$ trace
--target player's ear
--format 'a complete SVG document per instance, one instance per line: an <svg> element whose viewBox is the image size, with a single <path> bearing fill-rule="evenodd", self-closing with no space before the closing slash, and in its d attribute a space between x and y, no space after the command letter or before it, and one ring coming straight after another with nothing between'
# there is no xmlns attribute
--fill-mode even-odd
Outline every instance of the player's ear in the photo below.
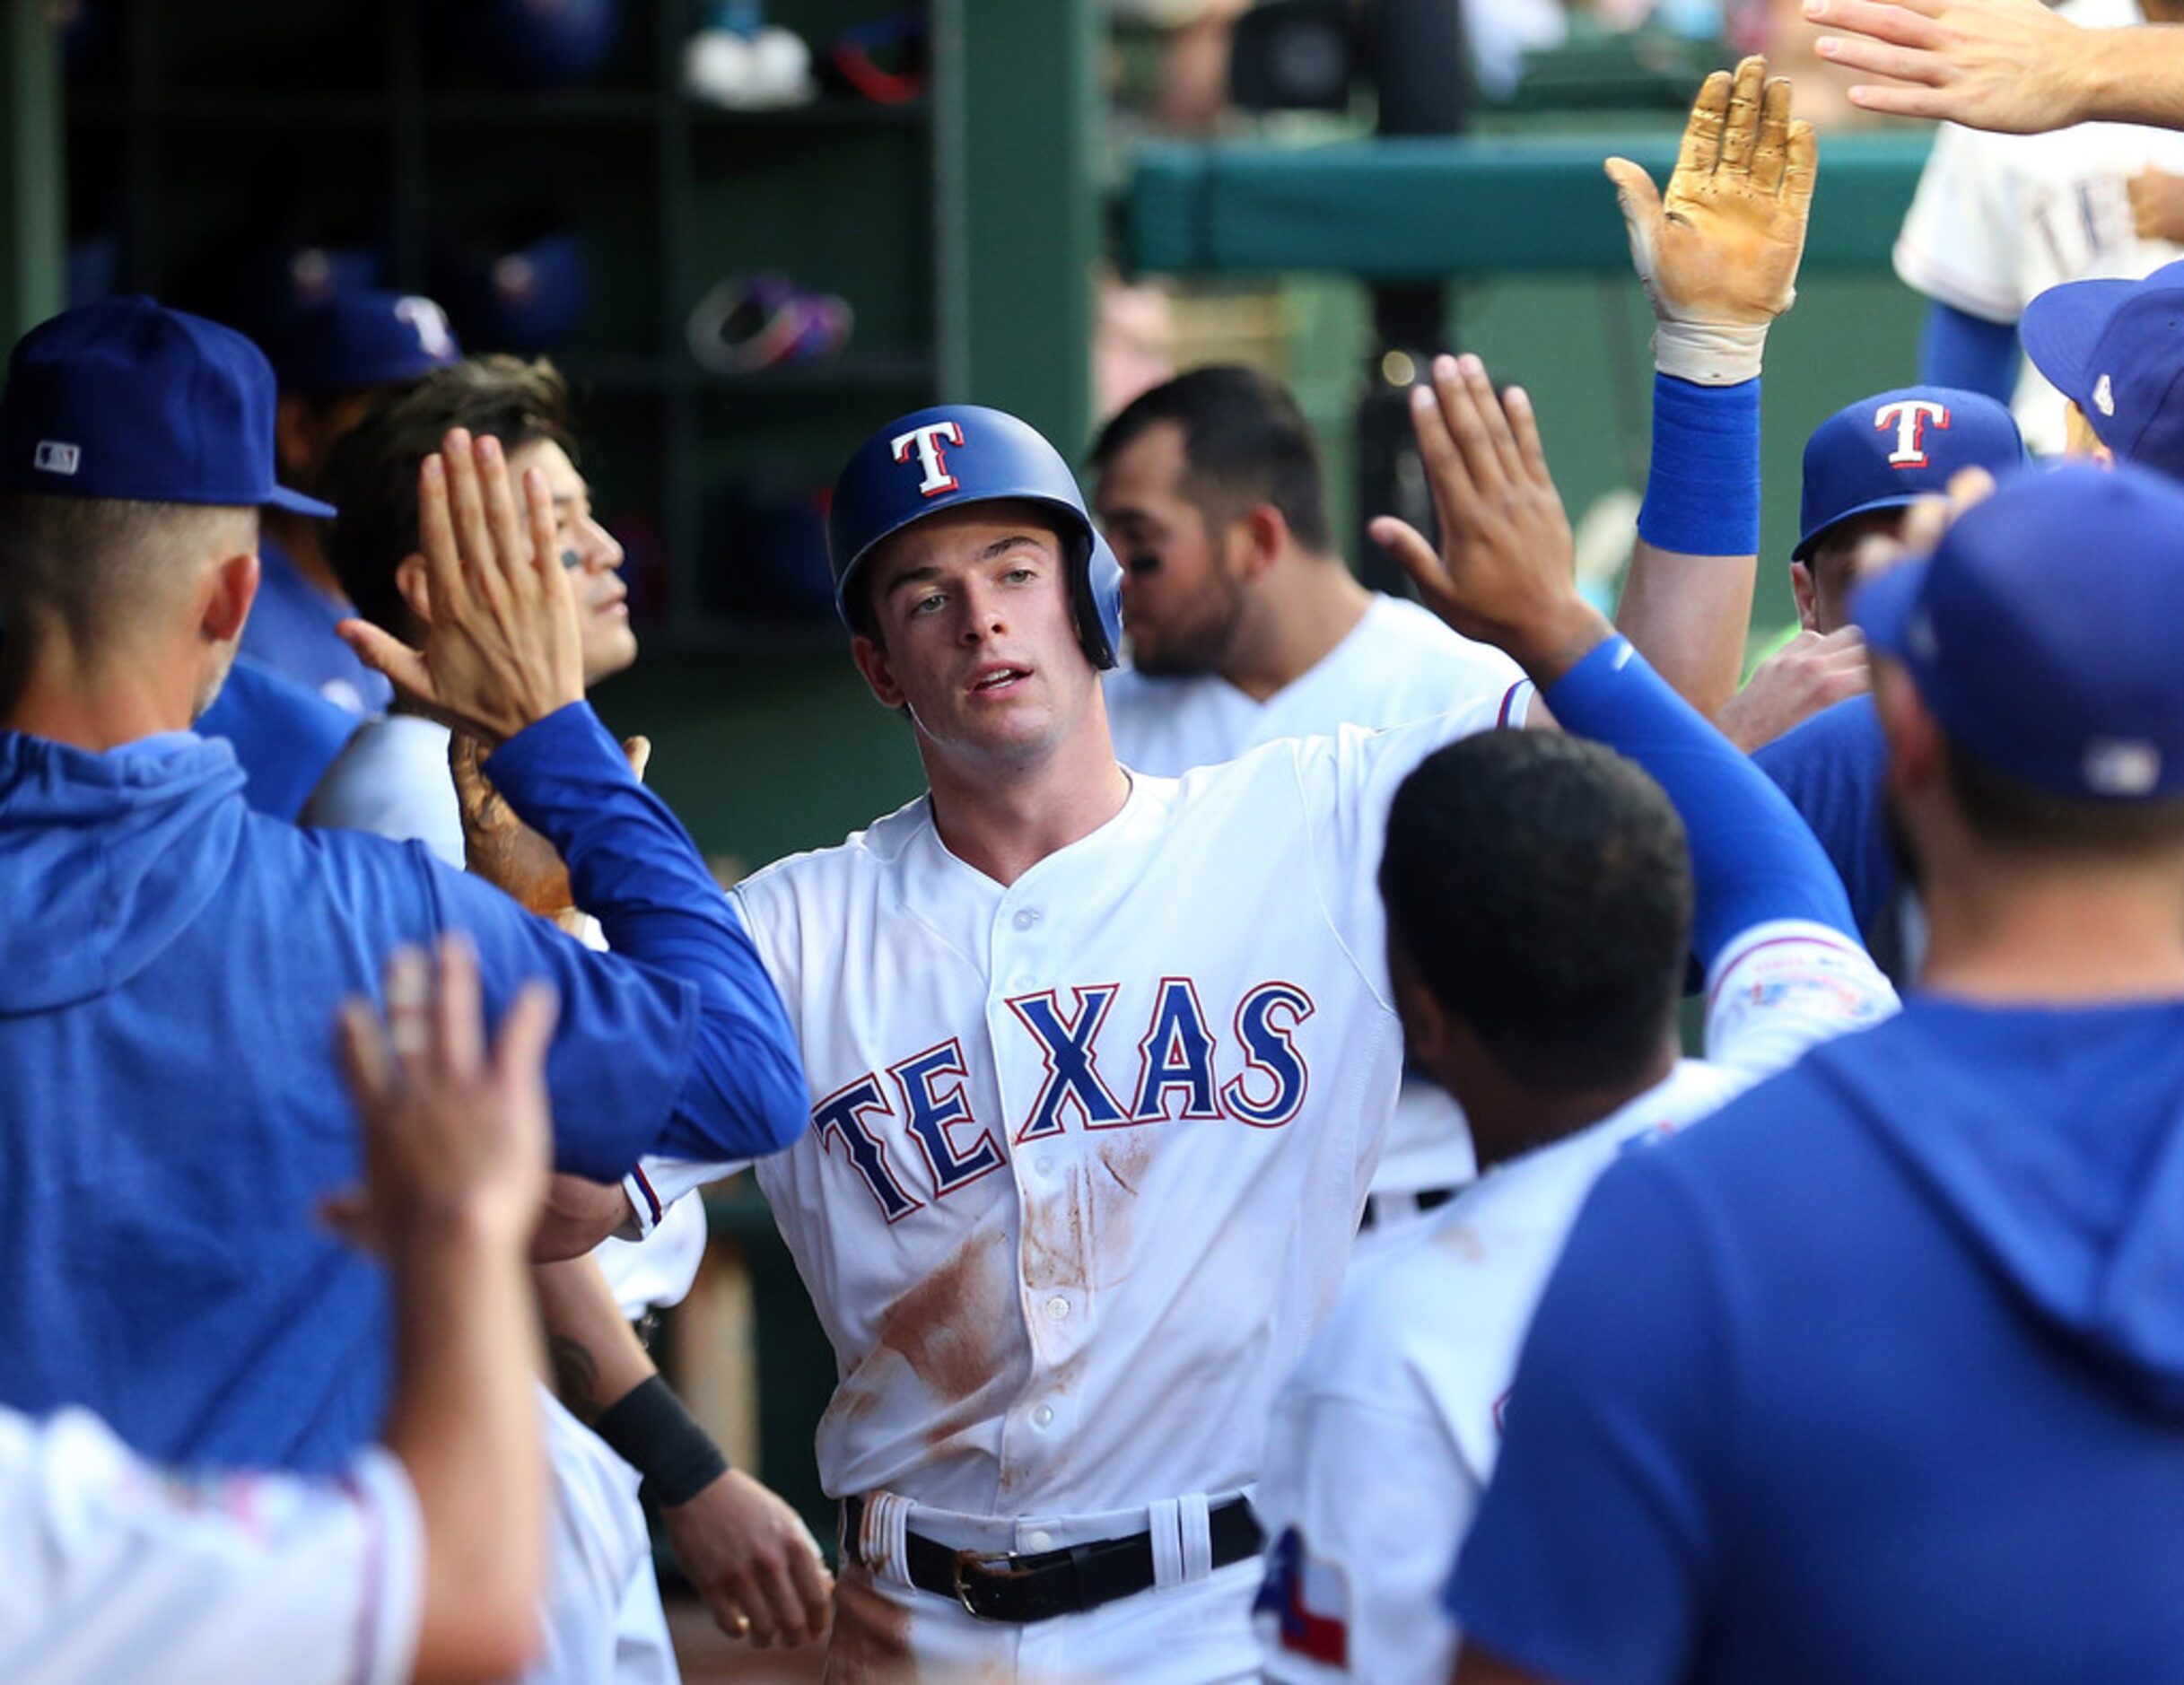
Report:
<svg viewBox="0 0 2184 1685"><path fill-rule="evenodd" d="M258 590L260 571L259 561L254 549L223 559L210 573L200 624L205 635L214 642L229 643L239 640Z"/></svg>
<svg viewBox="0 0 2184 1685"><path fill-rule="evenodd" d="M852 639L852 658L873 695L882 705L890 709L899 709L906 705L904 694L895 678L884 645L865 633L857 633Z"/></svg>
<svg viewBox="0 0 2184 1685"><path fill-rule="evenodd" d="M1805 561L1795 560L1789 563L1789 572L1796 610L1802 628L1808 631L1819 631L1815 581L1810 564Z"/></svg>
<svg viewBox="0 0 2184 1685"><path fill-rule="evenodd" d="M1261 579L1290 546L1291 537L1285 516L1273 504L1262 502L1253 507L1229 528L1236 546L1236 566L1240 577L1248 582Z"/></svg>
<svg viewBox="0 0 2184 1685"><path fill-rule="evenodd" d="M1895 662L1883 659L1874 661L1873 677L1875 708L1888 747L1887 789L1900 797L1912 796L1932 788L1945 772L1946 747L1940 728L1911 680Z"/></svg>

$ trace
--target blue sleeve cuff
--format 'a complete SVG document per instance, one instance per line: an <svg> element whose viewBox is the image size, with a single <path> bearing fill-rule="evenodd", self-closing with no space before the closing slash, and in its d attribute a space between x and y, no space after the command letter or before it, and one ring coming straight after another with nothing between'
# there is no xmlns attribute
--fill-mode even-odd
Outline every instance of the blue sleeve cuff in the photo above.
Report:
<svg viewBox="0 0 2184 1685"><path fill-rule="evenodd" d="M1760 534L1760 380L1725 387L1703 386L1664 374L1655 374L1649 478L1638 521L1639 537L1658 550L1691 555L1728 556L1757 555Z"/></svg>
<svg viewBox="0 0 2184 1685"><path fill-rule="evenodd" d="M1638 761L1662 786L1686 823L1698 894L1692 945L1704 970L1709 970L1723 950L1743 931L1775 920L1804 920L1830 927L1856 940L1856 927L1839 877L1817 840L1775 784L1672 690L1624 638L1616 635L1590 652L1547 692L1544 701L1564 728L1594 738Z"/></svg>

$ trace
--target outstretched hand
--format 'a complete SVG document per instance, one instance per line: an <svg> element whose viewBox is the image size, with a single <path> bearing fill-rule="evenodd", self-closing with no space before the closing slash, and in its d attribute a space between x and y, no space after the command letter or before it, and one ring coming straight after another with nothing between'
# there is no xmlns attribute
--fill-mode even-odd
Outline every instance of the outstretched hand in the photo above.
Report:
<svg viewBox="0 0 2184 1685"><path fill-rule="evenodd" d="M576 604L555 543L555 514L549 485L535 468L523 476L523 510L520 513L500 441L454 429L420 466L418 525L432 616L423 650L411 650L382 629L352 618L337 629L363 661L386 676L411 707L494 746L583 695L581 643Z"/></svg>
<svg viewBox="0 0 2184 1685"><path fill-rule="evenodd" d="M1709 74L1691 109L1664 198L1640 166L1619 156L1605 162L1627 226L1634 263L1663 328L1655 345L1664 372L1709 384L1731 384L1755 375L1766 326L1791 305L1805 238L1815 178L1816 145L1811 124L1792 119L1789 80L1767 78L1764 58L1745 58L1734 72Z"/></svg>
<svg viewBox="0 0 2184 1685"><path fill-rule="evenodd" d="M1435 358L1428 384L1412 389L1411 415L1441 531L1439 552L1409 524L1390 516L1373 520L1370 535L1391 552L1414 581L1426 605L1458 632L1508 652L1542 688L1558 679L1612 632L1607 623L1576 589L1570 527L1546 463L1529 397L1517 387L1498 400L1477 356Z"/></svg>
<svg viewBox="0 0 2184 1685"><path fill-rule="evenodd" d="M2041 133L2110 113L2092 109L2098 56L2120 45L2114 38L2124 31L2087 31L2057 15L2039 0L1804 0L1804 18L1825 30L1843 32L1821 36L1815 48L1822 60L1890 81L1853 85L1848 95L1854 105L1877 113L1952 121L1970 127L2005 133Z"/></svg>

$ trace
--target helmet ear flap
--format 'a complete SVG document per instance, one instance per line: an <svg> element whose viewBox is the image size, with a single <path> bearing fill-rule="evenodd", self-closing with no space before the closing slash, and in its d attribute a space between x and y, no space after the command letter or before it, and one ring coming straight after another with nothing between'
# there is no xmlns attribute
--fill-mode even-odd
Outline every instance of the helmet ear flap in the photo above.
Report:
<svg viewBox="0 0 2184 1685"><path fill-rule="evenodd" d="M1105 538L1087 522L1091 544L1081 565L1073 569L1071 582L1072 601L1080 642L1095 668L1105 670L1118 667L1123 641L1121 604L1122 572L1120 564Z"/></svg>

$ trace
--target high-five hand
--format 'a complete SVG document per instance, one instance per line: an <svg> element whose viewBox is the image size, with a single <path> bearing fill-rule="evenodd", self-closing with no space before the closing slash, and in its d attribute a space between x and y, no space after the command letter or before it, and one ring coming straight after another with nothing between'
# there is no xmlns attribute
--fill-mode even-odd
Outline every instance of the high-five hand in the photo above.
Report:
<svg viewBox="0 0 2184 1685"><path fill-rule="evenodd" d="M1664 373L1703 384L1735 384L1758 375L1766 327L1793 302L1815 179L1816 146L1811 124L1792 119L1788 79L1767 79L1765 60L1755 57L1708 77L1694 102L1664 200L1642 168L1620 156L1605 162L1625 219L1635 265L1656 314L1655 362Z"/></svg>
<svg viewBox="0 0 2184 1685"><path fill-rule="evenodd" d="M413 650L382 630L358 620L343 621L339 632L365 662L386 675L412 706L489 744L496 744L583 695L580 634L575 601L555 544L551 490L536 469L524 476L522 512L519 512L501 443L456 429L419 467L419 533L432 614L423 650Z"/></svg>
<svg viewBox="0 0 2184 1685"><path fill-rule="evenodd" d="M1870 111L1952 121L1970 127L2009 133L2042 133L2092 118L2151 121L2161 119L2159 93L2174 91L2173 72L2148 59L2155 31L2083 29L2036 0L1804 0L1804 17L1830 31L1815 44L1819 57L1847 68L1891 80L1850 88L1850 102ZM2150 109L2137 110L2108 96L2122 92L2136 71Z"/></svg>
<svg viewBox="0 0 2184 1685"><path fill-rule="evenodd" d="M1429 386L1420 385L1411 395L1412 418L1443 537L1439 554L1412 527L1386 516L1372 522L1371 536L1392 552L1415 581L1427 606L1461 633L1503 648L1543 689L1612 633L1607 622L1576 589L1570 526L1546 464L1530 399L1516 387L1498 400L1478 357L1435 358Z"/></svg>

